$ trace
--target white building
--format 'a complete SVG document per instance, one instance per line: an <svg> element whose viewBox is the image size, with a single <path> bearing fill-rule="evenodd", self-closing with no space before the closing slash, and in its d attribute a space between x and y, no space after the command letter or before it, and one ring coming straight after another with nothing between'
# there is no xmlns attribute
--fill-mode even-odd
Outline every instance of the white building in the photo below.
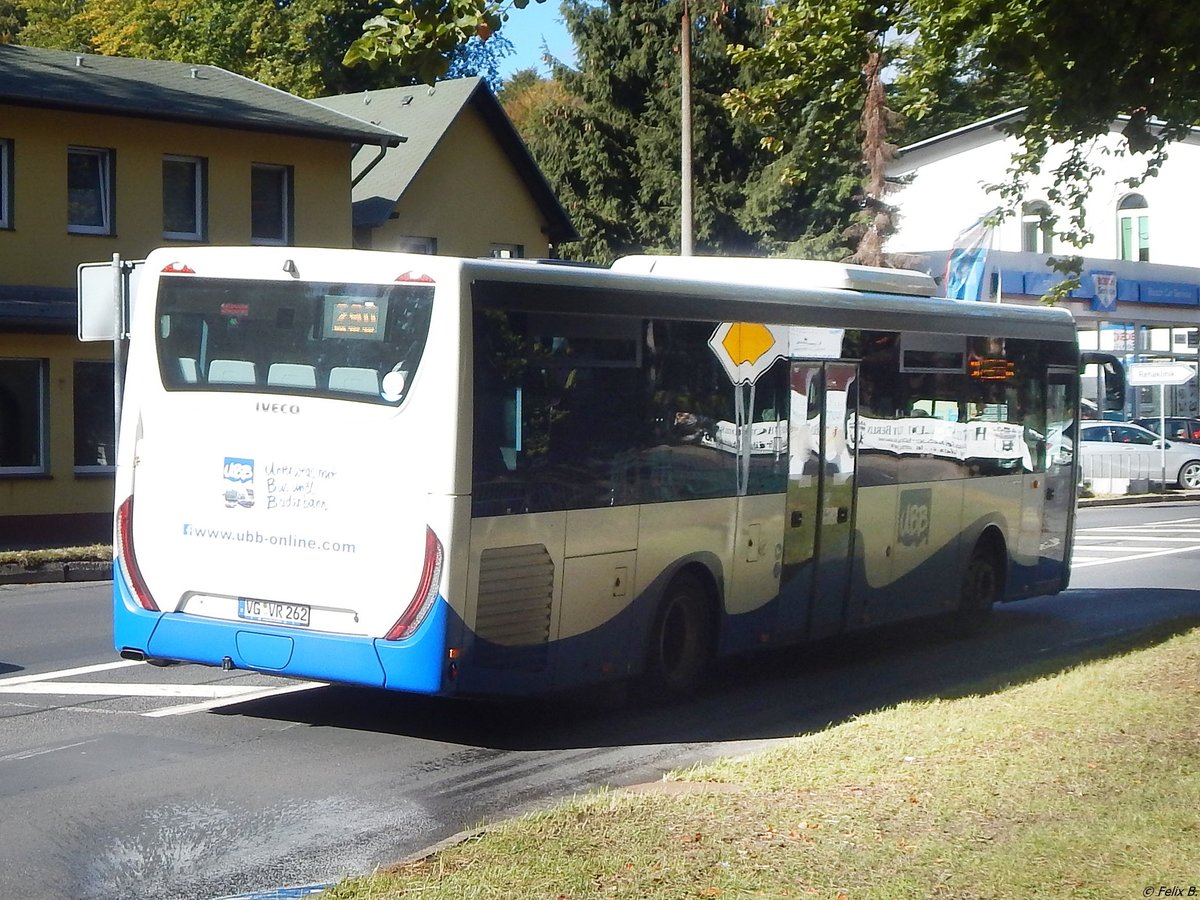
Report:
<svg viewBox="0 0 1200 900"><path fill-rule="evenodd" d="M1158 175L1133 188L1126 181L1142 173L1146 157L1127 154L1120 132L1125 122L1118 121L1088 148L1087 161L1104 171L1093 178L1086 213L1086 226L1095 238L1083 251L1057 242L1043 223L1043 212L1055 212L1065 220L1069 212L1050 203L1053 169L1065 156L1063 149L1052 150L1038 177L1032 180L1019 215L1008 218L996 229L986 267L983 300L1036 304L1061 277L1046 264L1051 255L1084 257L1082 284L1067 303L1079 323L1081 344L1086 349L1110 350L1130 362L1173 359L1197 366L1200 343L1200 251L1193 238L1199 188L1194 174L1200 169L1200 130L1169 148L1169 157ZM902 148L889 170L889 179L898 184L887 200L898 209L898 230L886 246L890 255L911 254L925 270L940 278L956 236L1002 202L986 186L1003 182L1019 143L1002 129L1021 115L1015 111ZM1187 386L1166 389L1167 415L1196 415L1200 407L1195 378ZM1131 390L1127 416L1157 415L1158 389Z"/></svg>

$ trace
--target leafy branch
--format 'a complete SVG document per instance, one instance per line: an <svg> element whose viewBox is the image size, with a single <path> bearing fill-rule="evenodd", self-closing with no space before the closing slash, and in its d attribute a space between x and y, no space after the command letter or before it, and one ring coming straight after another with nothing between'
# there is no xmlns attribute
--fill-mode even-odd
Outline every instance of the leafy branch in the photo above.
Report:
<svg viewBox="0 0 1200 900"><path fill-rule="evenodd" d="M456 49L474 37L484 41L500 30L511 9L525 9L531 0L511 0L507 5L490 0L390 0L394 4L364 22L362 36L351 44L343 59L343 64L351 67L363 62L373 70L389 63L400 63L422 81L431 84L446 74L450 66L450 58Z"/></svg>

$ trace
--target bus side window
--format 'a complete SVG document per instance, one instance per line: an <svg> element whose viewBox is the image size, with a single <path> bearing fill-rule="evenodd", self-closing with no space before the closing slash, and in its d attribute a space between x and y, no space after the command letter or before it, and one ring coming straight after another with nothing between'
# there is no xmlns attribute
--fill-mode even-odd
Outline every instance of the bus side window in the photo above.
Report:
<svg viewBox="0 0 1200 900"><path fill-rule="evenodd" d="M504 418L506 406L505 398L509 390L499 366L502 350L497 346L498 336L494 314L477 314L474 320L475 336L473 409L473 480L477 486L509 473L517 468L517 460L514 454L510 466L501 449L505 430Z"/></svg>

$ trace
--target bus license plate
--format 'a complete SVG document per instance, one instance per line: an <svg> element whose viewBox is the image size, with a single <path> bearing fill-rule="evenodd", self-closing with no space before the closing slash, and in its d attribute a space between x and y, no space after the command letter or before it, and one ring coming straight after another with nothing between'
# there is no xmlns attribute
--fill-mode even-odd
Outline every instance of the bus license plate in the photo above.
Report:
<svg viewBox="0 0 1200 900"><path fill-rule="evenodd" d="M308 627L310 623L310 606L305 605L244 598L238 598L238 616L243 619L295 627Z"/></svg>

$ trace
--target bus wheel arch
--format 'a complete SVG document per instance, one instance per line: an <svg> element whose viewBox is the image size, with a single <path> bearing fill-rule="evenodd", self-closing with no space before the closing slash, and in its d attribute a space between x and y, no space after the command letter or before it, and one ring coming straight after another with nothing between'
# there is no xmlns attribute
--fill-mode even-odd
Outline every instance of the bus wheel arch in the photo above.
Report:
<svg viewBox="0 0 1200 900"><path fill-rule="evenodd" d="M1005 590L1007 551L1003 536L997 528L985 528L975 543L963 566L958 607L955 612L956 630L965 635L978 631L987 621L995 604L1004 598Z"/></svg>
<svg viewBox="0 0 1200 900"><path fill-rule="evenodd" d="M701 564L686 565L673 575L659 598L648 636L644 675L653 697L660 699L673 699L693 693L700 685L715 655L717 636L717 587L710 572Z"/></svg>

